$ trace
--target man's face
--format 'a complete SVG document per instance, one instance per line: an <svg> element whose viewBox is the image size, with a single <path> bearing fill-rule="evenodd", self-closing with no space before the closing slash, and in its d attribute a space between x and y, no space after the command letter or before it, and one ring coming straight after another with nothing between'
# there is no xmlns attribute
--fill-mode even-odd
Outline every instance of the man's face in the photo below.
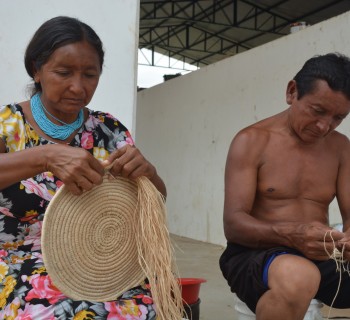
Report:
<svg viewBox="0 0 350 320"><path fill-rule="evenodd" d="M312 143L317 141L325 137L337 127L339 126L343 119L347 116L350 111L350 100L341 92L332 90L324 80L319 80L315 82L315 87L312 92L305 95L299 99L297 98L298 94L295 81L290 81L287 88L287 102L290 106L290 122L291 128L294 132L303 142Z"/></svg>

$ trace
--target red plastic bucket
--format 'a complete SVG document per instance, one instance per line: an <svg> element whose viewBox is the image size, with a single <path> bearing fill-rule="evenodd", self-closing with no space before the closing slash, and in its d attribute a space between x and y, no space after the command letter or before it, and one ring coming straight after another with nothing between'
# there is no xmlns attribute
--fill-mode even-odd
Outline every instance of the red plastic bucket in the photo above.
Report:
<svg viewBox="0 0 350 320"><path fill-rule="evenodd" d="M202 278L179 278L178 280L181 286L182 297L183 301L189 305L194 304L198 301L199 297L200 286L202 282L203 283L208 281Z"/></svg>

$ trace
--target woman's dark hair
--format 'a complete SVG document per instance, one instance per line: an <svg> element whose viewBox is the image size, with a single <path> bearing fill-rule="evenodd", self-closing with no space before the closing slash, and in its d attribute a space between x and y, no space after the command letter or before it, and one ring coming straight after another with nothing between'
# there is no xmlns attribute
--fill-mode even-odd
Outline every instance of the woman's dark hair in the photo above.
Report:
<svg viewBox="0 0 350 320"><path fill-rule="evenodd" d="M101 73L103 68L104 54L103 45L99 37L91 27L75 18L63 16L58 16L43 23L35 33L28 45L24 56L25 67L29 76L34 79L35 74L49 59L55 50L65 45L82 41L85 41L95 48L99 58ZM40 83L36 83L32 93L33 94L42 90Z"/></svg>
<svg viewBox="0 0 350 320"><path fill-rule="evenodd" d="M350 100L350 60L347 56L337 53L329 53L325 55L318 55L306 61L301 70L296 74L295 78L298 94L298 99L302 98L305 95L310 93L314 90L316 81L319 80L324 80L332 90L342 92Z"/></svg>

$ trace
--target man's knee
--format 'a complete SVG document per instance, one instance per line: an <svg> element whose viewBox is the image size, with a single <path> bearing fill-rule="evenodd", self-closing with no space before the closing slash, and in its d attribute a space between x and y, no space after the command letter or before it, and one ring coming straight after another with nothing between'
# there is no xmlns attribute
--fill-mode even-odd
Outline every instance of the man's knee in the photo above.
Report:
<svg viewBox="0 0 350 320"><path fill-rule="evenodd" d="M290 301L302 299L311 300L316 294L320 284L321 276L318 268L310 261L302 257L288 254L279 256L271 263L268 273L268 285L271 290L291 300Z"/></svg>

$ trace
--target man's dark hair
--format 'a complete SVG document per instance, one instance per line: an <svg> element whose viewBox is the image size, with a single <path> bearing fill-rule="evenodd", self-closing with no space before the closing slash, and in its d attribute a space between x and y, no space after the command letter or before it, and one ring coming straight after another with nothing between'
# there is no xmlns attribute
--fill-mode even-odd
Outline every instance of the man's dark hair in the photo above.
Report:
<svg viewBox="0 0 350 320"><path fill-rule="evenodd" d="M35 33L28 45L24 56L25 67L29 76L34 79L35 74L49 59L55 50L63 46L81 41L85 41L95 48L99 58L101 73L103 68L104 54L103 45L99 37L91 27L75 18L63 16L58 16L43 23ZM32 94L42 90L40 83L35 83L35 87Z"/></svg>
<svg viewBox="0 0 350 320"><path fill-rule="evenodd" d="M350 100L350 58L339 53L330 53L325 55L317 55L306 61L301 70L296 74L295 79L298 92L298 100L307 94L312 93L315 87L315 82L318 80L324 80L332 90L342 92Z"/></svg>

